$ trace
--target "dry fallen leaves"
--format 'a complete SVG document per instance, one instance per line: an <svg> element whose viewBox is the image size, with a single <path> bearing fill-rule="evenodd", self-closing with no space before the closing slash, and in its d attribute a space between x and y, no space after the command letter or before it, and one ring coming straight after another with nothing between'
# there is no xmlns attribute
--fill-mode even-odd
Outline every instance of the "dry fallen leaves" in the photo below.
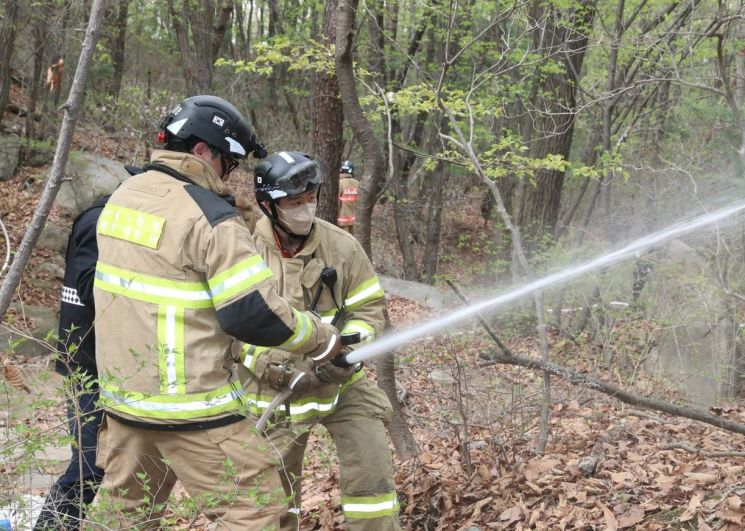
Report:
<svg viewBox="0 0 745 531"><path fill-rule="evenodd" d="M20 369L10 357L2 356L3 374L4 379L13 387L29 393L31 392L29 388L26 384Z"/></svg>

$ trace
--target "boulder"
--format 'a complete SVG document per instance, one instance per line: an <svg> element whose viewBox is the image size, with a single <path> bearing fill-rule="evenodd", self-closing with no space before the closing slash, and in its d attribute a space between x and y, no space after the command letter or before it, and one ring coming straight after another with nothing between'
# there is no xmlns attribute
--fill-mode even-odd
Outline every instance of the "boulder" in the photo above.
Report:
<svg viewBox="0 0 745 531"><path fill-rule="evenodd" d="M58 317L56 309L27 304L23 305L14 304L10 306L15 309L19 315L24 315L27 319L18 319L10 325L10 329L3 324L0 328L0 350L7 351L9 344L25 339L12 350L18 355L43 356L51 354L54 348L54 342L48 339L50 330L56 334L58 326Z"/></svg>
<svg viewBox="0 0 745 531"><path fill-rule="evenodd" d="M379 274L378 276L382 287L387 294L412 300L422 305L438 310L454 308L459 308L462 304L455 295L447 291L437 287L416 282L399 279Z"/></svg>
<svg viewBox="0 0 745 531"><path fill-rule="evenodd" d="M71 226L61 226L51 221L48 221L41 232L37 245L41 248L53 250L57 252L63 257L65 256L68 238L71 231Z"/></svg>
<svg viewBox="0 0 745 531"><path fill-rule="evenodd" d="M92 153L74 152L70 154L65 174L68 179L63 182L55 201L56 205L70 213L72 217L75 217L88 207L97 197L112 193L129 175L122 163L104 158Z"/></svg>
<svg viewBox="0 0 745 531"><path fill-rule="evenodd" d="M20 149L20 136L13 134L8 135L0 135L0 181L6 181L11 179L18 165Z"/></svg>
<svg viewBox="0 0 745 531"><path fill-rule="evenodd" d="M640 299L648 316L664 325L645 362L645 369L677 384L681 392L693 403L706 407L720 403L724 399L732 397L736 391L738 371L737 333L735 309L730 298L725 295L710 264L691 247L677 239L668 244L657 262Z"/></svg>

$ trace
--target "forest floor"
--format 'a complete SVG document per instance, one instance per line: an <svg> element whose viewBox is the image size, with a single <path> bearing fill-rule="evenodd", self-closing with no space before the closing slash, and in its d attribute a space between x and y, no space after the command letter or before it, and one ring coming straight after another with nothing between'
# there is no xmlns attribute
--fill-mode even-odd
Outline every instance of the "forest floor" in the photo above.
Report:
<svg viewBox="0 0 745 531"><path fill-rule="evenodd" d="M739 530L745 528L745 438L702 423L629 407L610 397L553 378L550 441L543 455L534 453L543 376L535 371L504 365L482 366L495 347L485 333L470 323L453 332L421 340L397 350L397 377L407 391L402 408L421 452L406 462L395 459L402 528L411 530L562 529L642 529ZM490 238L478 213L478 197L468 193L457 206L446 211L443 272L465 286L489 278L488 254L480 243ZM345 529L339 507L338 468L331 441L324 429L314 428L303 474L303 529ZM604 361L589 332L571 340L553 329L548 336L552 361L625 387L636 393L683 403L664 383ZM16 249L38 200L48 166L21 169L11 182L0 183L0 217L9 229ZM57 307L60 280L42 265L51 259L48 251L36 250L18 292L25 304ZM7 394L0 427L10 431L9 418L20 416L25 426L61 431L64 408L60 401L42 408L27 406L32 400ZM376 263L384 264L385 274L395 273L397 248L388 205L381 205L375 215ZM130 151L121 147L127 141L85 124L76 133L76 149L96 150L104 156ZM402 298L389 298L389 310L394 327L401 329L432 317L434 311ZM58 383L46 358L17 358L25 378L42 395ZM537 356L540 348L534 334L514 328L501 339L518 355ZM615 341L624 348L636 341L634 334L647 323L630 317L619 322ZM712 412L745 424L745 407L742 401L723 404ZM0 462L0 475L24 479L28 472ZM51 474L60 471L61 463L38 460L40 471ZM596 471L584 473L579 463L590 457L598 459ZM206 529L202 518L180 524L180 529ZM35 484L30 492L42 496L47 489ZM11 316L17 324L24 317L17 312Z"/></svg>

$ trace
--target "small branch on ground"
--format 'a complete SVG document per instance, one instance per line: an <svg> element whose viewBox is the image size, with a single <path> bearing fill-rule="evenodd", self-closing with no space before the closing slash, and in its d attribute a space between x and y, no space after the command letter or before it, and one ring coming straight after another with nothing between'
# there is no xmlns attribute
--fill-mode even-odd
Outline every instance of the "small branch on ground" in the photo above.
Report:
<svg viewBox="0 0 745 531"><path fill-rule="evenodd" d="M705 411L683 406L678 406L665 401L642 396L625 390L615 385L553 363L533 358L511 355L506 356L495 352L493 361L485 362L478 365L484 367L499 364L515 365L538 370L547 371L554 375L558 376L574 385L580 385L605 394L631 405L658 411L676 416L688 418L709 424L728 431L745 435L745 425L717 416L709 414Z"/></svg>
<svg viewBox="0 0 745 531"><path fill-rule="evenodd" d="M745 452L739 451L709 451L694 447L694 446L688 443L678 442L674 442L663 445L661 448L662 450L679 449L694 453L703 457L711 458L718 457L745 457Z"/></svg>

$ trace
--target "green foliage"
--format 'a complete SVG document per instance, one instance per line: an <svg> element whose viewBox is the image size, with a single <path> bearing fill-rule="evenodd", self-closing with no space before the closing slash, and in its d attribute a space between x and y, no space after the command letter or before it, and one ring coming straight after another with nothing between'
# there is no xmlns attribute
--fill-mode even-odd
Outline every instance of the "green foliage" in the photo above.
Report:
<svg viewBox="0 0 745 531"><path fill-rule="evenodd" d="M328 74L334 72L334 47L325 45L312 39L301 42L295 42L287 36L282 35L263 41L257 42L253 49L255 55L252 60L236 60L220 58L214 63L218 67L225 66L233 68L235 73L245 72L265 76L272 75L276 67L281 65L286 66L289 72L315 72Z"/></svg>

